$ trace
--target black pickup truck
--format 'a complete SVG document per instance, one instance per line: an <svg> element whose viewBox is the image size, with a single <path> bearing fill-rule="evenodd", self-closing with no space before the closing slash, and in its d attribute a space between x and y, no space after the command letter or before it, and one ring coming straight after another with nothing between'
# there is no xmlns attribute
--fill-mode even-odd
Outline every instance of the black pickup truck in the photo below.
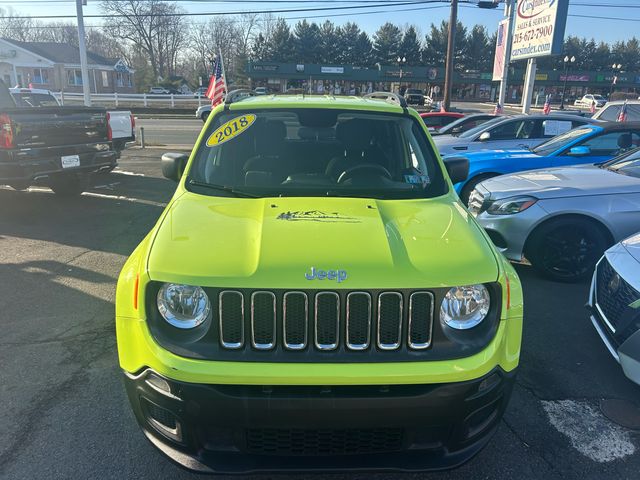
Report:
<svg viewBox="0 0 640 480"><path fill-rule="evenodd" d="M88 188L91 176L94 172L109 171L117 164L118 155L108 138L107 117L105 108L55 106L34 108L18 108L6 85L0 79L0 185L8 185L16 189L21 190L35 184L48 186L57 194L69 196L78 195Z"/></svg>

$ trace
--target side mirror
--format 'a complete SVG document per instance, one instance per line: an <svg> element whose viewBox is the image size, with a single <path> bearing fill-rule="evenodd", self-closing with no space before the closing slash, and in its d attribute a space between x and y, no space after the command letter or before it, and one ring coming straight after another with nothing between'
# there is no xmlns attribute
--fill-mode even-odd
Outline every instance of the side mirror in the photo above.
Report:
<svg viewBox="0 0 640 480"><path fill-rule="evenodd" d="M455 184L465 181L467 179L469 171L469 160L465 157L461 157L451 156L443 159L447 172L450 178L452 183Z"/></svg>
<svg viewBox="0 0 640 480"><path fill-rule="evenodd" d="M591 155L591 151L589 147L585 146L577 146L571 148L568 153L569 156L579 157Z"/></svg>
<svg viewBox="0 0 640 480"><path fill-rule="evenodd" d="M459 126L458 127L454 127L450 132L452 134L458 134L463 132L463 127Z"/></svg>
<svg viewBox="0 0 640 480"><path fill-rule="evenodd" d="M479 136L478 140L482 142L487 141L491 139L491 135L490 132L484 132Z"/></svg>
<svg viewBox="0 0 640 480"><path fill-rule="evenodd" d="M179 182L186 167L189 158L189 154L181 153L166 153L161 156L162 171L165 178L178 182Z"/></svg>

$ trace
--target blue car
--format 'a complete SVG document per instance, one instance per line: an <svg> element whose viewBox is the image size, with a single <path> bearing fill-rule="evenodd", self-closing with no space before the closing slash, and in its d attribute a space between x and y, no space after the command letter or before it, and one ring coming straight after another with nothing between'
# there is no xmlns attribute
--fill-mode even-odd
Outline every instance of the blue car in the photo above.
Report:
<svg viewBox="0 0 640 480"><path fill-rule="evenodd" d="M603 122L603 123L580 126L552 138L536 147L507 150L490 150L468 153L464 155L469 161L469 174L466 181L455 184L455 188L466 205L470 195L478 183L495 176L529 170L580 164L592 164L604 162L624 152L640 145L640 122ZM443 159L451 158L458 155L447 155Z"/></svg>

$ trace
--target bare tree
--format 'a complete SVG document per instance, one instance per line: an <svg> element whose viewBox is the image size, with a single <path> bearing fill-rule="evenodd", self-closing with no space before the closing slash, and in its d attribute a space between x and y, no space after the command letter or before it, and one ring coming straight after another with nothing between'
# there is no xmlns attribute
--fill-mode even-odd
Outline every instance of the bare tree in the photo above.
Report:
<svg viewBox="0 0 640 480"><path fill-rule="evenodd" d="M234 19L227 17L215 17L204 23L200 23L193 26L190 38L192 47L196 54L201 68L205 72L210 71L210 60L220 52L227 63L225 66L228 70L230 60L237 48L238 32Z"/></svg>
<svg viewBox="0 0 640 480"><path fill-rule="evenodd" d="M176 15L183 12L176 3L169 3L159 0L102 0L101 7L103 13L114 16L105 22L105 31L108 35L128 41L135 49L140 50L147 56L153 73L154 77L173 75L175 71L178 53L185 43L187 38L186 31L187 24L183 17Z"/></svg>
<svg viewBox="0 0 640 480"><path fill-rule="evenodd" d="M35 31L36 23L33 19L24 17L14 12L11 8L7 9L0 8L0 38L6 38L24 42L33 41Z"/></svg>

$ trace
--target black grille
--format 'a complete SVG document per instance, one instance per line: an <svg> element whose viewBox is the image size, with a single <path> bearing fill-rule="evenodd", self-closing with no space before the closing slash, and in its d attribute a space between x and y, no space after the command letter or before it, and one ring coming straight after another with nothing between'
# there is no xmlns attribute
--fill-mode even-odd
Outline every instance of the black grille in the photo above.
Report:
<svg viewBox="0 0 640 480"><path fill-rule="evenodd" d="M640 298L640 293L619 276L609 263L605 257L599 264L597 270L597 303L609 323L614 329L618 327L620 320L628 306Z"/></svg>
<svg viewBox="0 0 640 480"><path fill-rule="evenodd" d="M252 330L252 344L254 348L265 350L271 349L275 346L276 324L276 302L275 295L270 292L254 292L252 295L251 312Z"/></svg>
<svg viewBox="0 0 640 480"><path fill-rule="evenodd" d="M244 341L244 300L243 296L240 292L230 291L225 291L220 293L219 302L219 314L221 338L221 344L226 348L242 348Z"/></svg>
<svg viewBox="0 0 640 480"><path fill-rule="evenodd" d="M393 350L399 348L401 342L403 298L400 293L392 292L387 292L380 294L378 301L378 347L384 350Z"/></svg>
<svg viewBox="0 0 640 480"><path fill-rule="evenodd" d="M411 295L410 299L409 328L409 345L415 349L421 349L428 348L431 342L433 311L433 295L427 292L419 292Z"/></svg>
<svg viewBox="0 0 640 480"><path fill-rule="evenodd" d="M339 320L340 316L339 307L339 297L336 293L330 292L324 292L316 294L315 307L316 343L317 347L322 350L332 350L338 347L339 336Z"/></svg>
<svg viewBox="0 0 640 480"><path fill-rule="evenodd" d="M249 453L265 455L307 455L311 456L332 455L345 455L393 452L401 450L403 445L403 430L398 428L382 428L378 429L316 429L312 430L300 429L250 429L246 431L246 448Z"/></svg>
<svg viewBox="0 0 640 480"><path fill-rule="evenodd" d="M167 410L156 405L150 402L142 398L144 407L146 411L148 417L154 420L160 424L171 430L176 430L177 426L177 422L176 418L172 413Z"/></svg>
<svg viewBox="0 0 640 480"><path fill-rule="evenodd" d="M364 292L351 292L347 298L347 326L346 330L347 340L347 346L352 350L362 350L369 347L371 334L371 298L369 294Z"/></svg>
<svg viewBox="0 0 640 480"><path fill-rule="evenodd" d="M292 350L300 350L306 348L307 344L308 330L308 304L307 295L302 292L287 292L284 296L284 306L283 310L284 322L284 337L285 347Z"/></svg>

